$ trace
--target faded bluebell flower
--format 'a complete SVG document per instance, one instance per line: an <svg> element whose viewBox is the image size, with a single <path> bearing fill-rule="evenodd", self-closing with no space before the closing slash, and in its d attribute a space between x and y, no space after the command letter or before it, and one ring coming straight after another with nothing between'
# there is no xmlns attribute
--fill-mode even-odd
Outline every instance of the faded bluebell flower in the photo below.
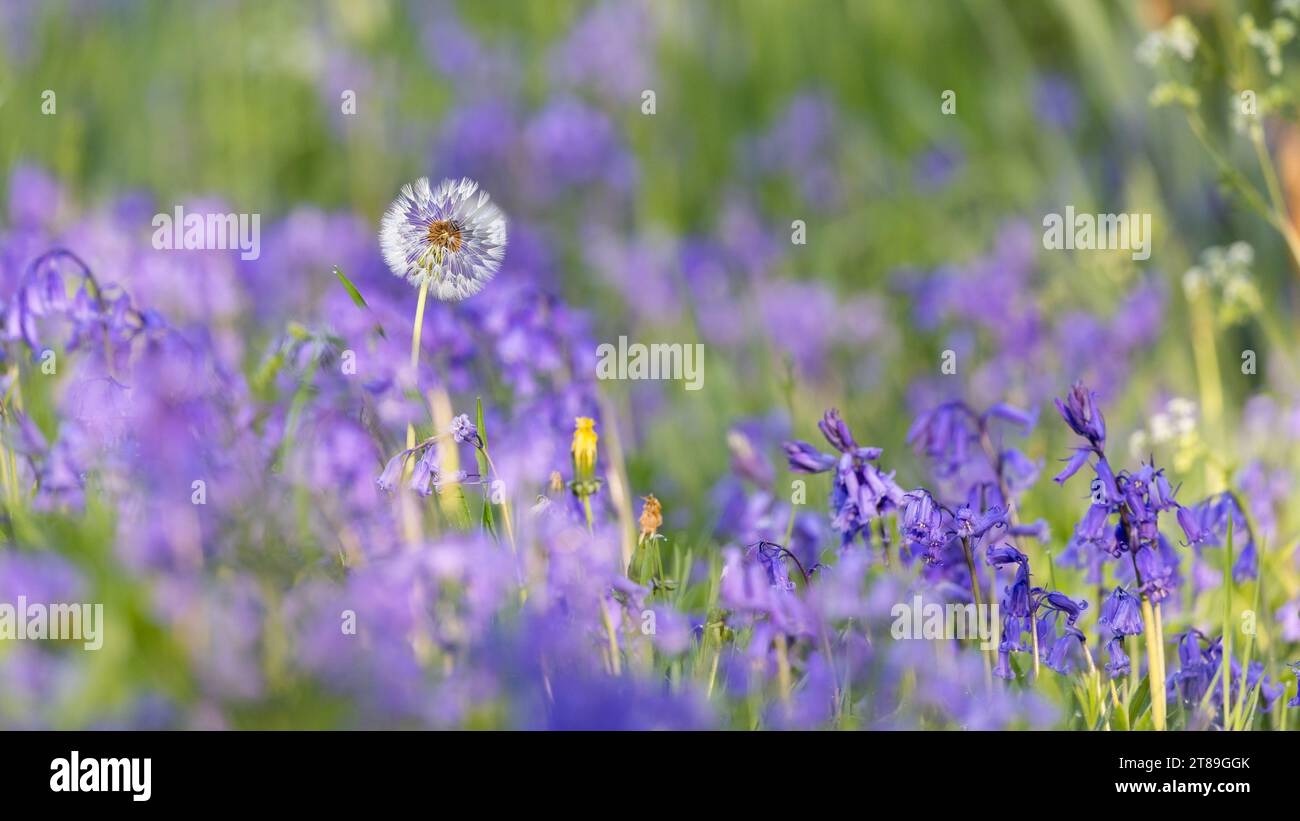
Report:
<svg viewBox="0 0 1300 821"><path fill-rule="evenodd" d="M376 482L379 488L387 493L394 490L401 476L406 460L412 453L413 449L399 452L388 460Z"/></svg>
<svg viewBox="0 0 1300 821"><path fill-rule="evenodd" d="M477 428L466 414L460 414L453 419L451 425L451 434L455 442L472 444L477 447L481 444L479 438Z"/></svg>

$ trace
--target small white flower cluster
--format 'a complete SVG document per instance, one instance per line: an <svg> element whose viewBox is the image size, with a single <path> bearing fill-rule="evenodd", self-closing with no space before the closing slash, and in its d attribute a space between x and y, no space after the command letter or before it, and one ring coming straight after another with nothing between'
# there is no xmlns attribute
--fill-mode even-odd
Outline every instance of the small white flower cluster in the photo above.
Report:
<svg viewBox="0 0 1300 821"><path fill-rule="evenodd" d="M1243 14L1240 19L1239 26L1248 43L1259 52L1266 64L1269 74L1274 77L1280 77L1283 70L1281 48L1294 39L1296 32L1295 22L1284 17L1276 17L1267 28L1260 28L1250 14Z"/></svg>
<svg viewBox="0 0 1300 821"><path fill-rule="evenodd" d="M1184 15L1176 15L1163 28L1147 35L1139 45L1136 54L1138 60L1146 65L1154 67L1163 63L1172 57L1176 57L1187 63L1193 59L1200 41L1199 35L1192 23Z"/></svg>
<svg viewBox="0 0 1300 821"><path fill-rule="evenodd" d="M1262 309L1262 298L1251 272L1254 261L1254 250L1248 243L1238 241L1226 247L1211 247L1202 252L1201 263L1188 269L1183 276L1183 288L1189 299L1193 299L1210 289L1218 295L1219 309L1219 319L1222 325L1230 326L1245 320Z"/></svg>
<svg viewBox="0 0 1300 821"><path fill-rule="evenodd" d="M1129 444L1131 454L1138 459L1146 458L1150 449L1154 447L1171 444L1181 447L1192 443L1197 433L1197 423L1198 405L1193 401L1179 396L1167 401L1163 410L1154 414L1150 417L1146 428L1135 431L1130 438Z"/></svg>

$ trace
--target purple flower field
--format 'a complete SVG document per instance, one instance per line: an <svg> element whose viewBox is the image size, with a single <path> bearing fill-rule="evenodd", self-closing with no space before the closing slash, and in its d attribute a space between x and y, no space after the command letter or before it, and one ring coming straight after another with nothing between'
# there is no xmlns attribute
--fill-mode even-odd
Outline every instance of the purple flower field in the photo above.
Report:
<svg viewBox="0 0 1300 821"><path fill-rule="evenodd" d="M1036 4L1020 9L855 4L796 15L780 3L556 2L504 10L473 3L224 4L0 4L0 729L582 729L1291 730L1300 722L1300 331L1299 3Z"/></svg>

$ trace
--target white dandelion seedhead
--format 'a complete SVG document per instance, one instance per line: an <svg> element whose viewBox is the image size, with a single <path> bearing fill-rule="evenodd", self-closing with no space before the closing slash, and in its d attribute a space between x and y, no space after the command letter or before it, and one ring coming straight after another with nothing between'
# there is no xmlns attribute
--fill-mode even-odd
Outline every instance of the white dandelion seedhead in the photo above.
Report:
<svg viewBox="0 0 1300 821"><path fill-rule="evenodd" d="M440 300L457 301L477 293L496 273L504 256L506 241L506 218L477 183L467 178L457 181L446 179L432 189L428 179L422 177L412 184L405 185L381 220L380 242L385 261L392 271L418 287L428 280L430 292Z"/></svg>

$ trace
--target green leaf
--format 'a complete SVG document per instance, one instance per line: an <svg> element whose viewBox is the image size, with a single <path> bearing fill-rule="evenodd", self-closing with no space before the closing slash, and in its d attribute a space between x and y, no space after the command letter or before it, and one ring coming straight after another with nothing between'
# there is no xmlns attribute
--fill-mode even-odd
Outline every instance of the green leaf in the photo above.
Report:
<svg viewBox="0 0 1300 821"><path fill-rule="evenodd" d="M1145 717L1149 725L1153 721L1148 713L1151 703L1149 675L1143 677L1129 703L1129 725L1138 730L1140 724L1139 717Z"/></svg>
<svg viewBox="0 0 1300 821"><path fill-rule="evenodd" d="M338 266L334 266L333 270L336 275L343 286L347 291L354 304L359 308L365 310L369 310L368 304L357 288ZM376 322L373 329L381 338L387 338L382 326Z"/></svg>
<svg viewBox="0 0 1300 821"><path fill-rule="evenodd" d="M360 308L367 309L368 305L364 298L356 287L338 266L334 266L333 270L336 275L350 296L355 305Z"/></svg>
<svg viewBox="0 0 1300 821"><path fill-rule="evenodd" d="M1128 712L1117 703L1111 711L1112 725L1112 729L1120 731L1129 731L1131 728Z"/></svg>

